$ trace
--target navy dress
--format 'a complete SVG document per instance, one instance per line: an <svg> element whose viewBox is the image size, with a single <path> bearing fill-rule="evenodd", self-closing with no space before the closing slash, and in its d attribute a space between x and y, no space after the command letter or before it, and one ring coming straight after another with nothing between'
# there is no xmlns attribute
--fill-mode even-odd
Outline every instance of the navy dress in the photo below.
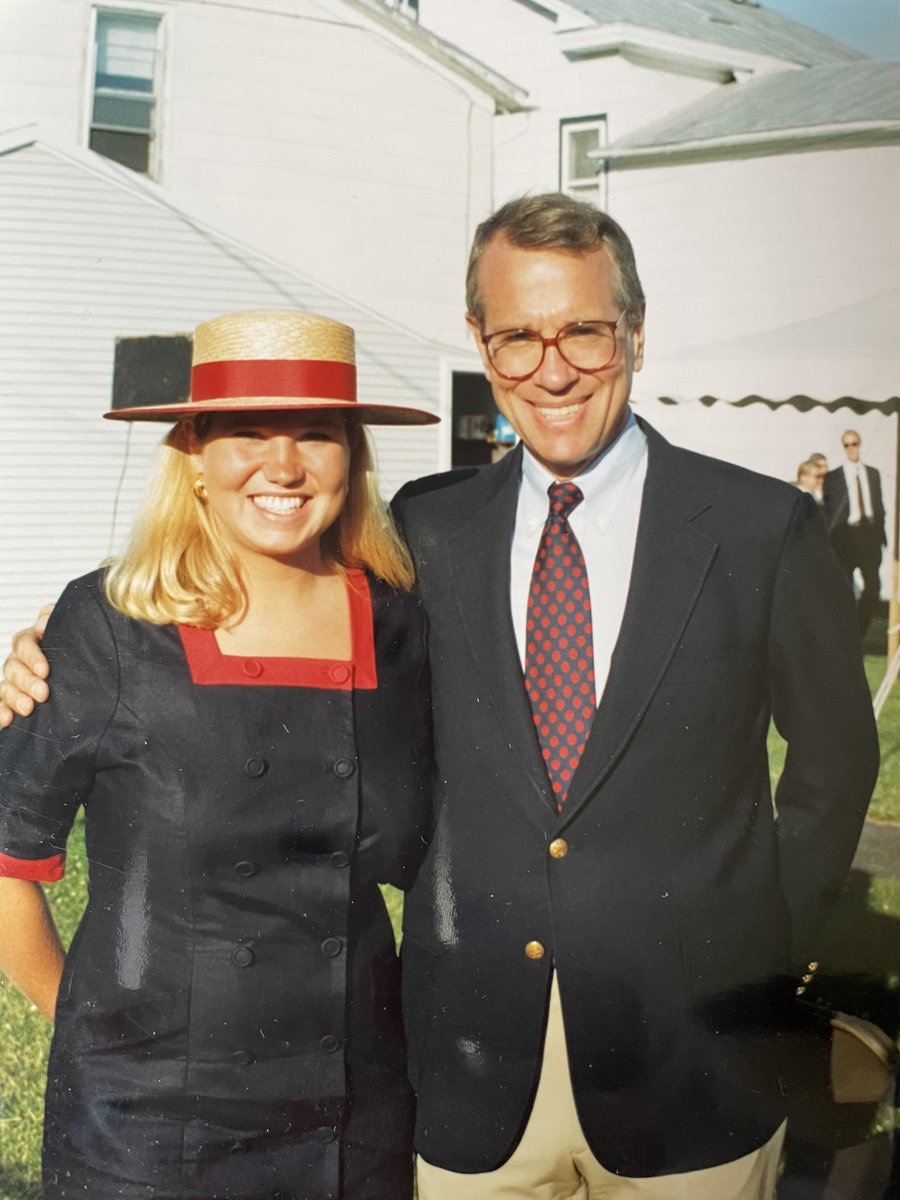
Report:
<svg viewBox="0 0 900 1200"><path fill-rule="evenodd" d="M378 883L410 884L425 844L431 767L423 629L415 599L353 571L347 577L353 628L352 662L222 656L211 632L129 621L106 604L99 572L69 585L48 626L45 644L54 675L51 700L28 719L18 718L0 741L0 871L23 878L53 880L63 872L66 839L79 806L84 804L90 899L66 960L49 1067L44 1144L44 1198L146 1198L161 1200L400 1200L411 1195L411 1097L406 1078L398 999L398 959Z"/></svg>

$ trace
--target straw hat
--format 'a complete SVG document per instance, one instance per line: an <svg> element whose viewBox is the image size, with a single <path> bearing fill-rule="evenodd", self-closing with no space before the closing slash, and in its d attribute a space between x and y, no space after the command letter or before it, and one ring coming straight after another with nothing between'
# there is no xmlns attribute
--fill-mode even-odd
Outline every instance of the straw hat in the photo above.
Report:
<svg viewBox="0 0 900 1200"><path fill-rule="evenodd" d="M315 314L293 310L257 310L224 315L199 325L193 335L190 400L182 403L122 408L103 414L108 419L174 421L191 414L255 410L331 409L356 413L366 423L392 425L428 424L440 420L434 413L413 408L357 402L354 331L346 325Z"/></svg>

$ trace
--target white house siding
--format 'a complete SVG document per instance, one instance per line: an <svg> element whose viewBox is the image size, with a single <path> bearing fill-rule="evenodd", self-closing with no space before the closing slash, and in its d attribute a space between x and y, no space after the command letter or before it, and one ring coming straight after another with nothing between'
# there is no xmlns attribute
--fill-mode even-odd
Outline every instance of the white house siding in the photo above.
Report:
<svg viewBox="0 0 900 1200"><path fill-rule="evenodd" d="M70 578L92 568L120 545L142 495L153 452L167 426L114 424L101 419L110 402L115 337L191 330L198 322L222 312L257 307L300 307L345 321L357 329L360 395L367 399L436 409L442 350L281 266L197 225L158 199L123 168L74 160L37 145L0 156L0 435L4 464L0 479L0 645ZM382 487L388 495L408 479L439 467L439 427L377 431Z"/></svg>
<svg viewBox="0 0 900 1200"><path fill-rule="evenodd" d="M900 192L900 146L887 146L776 155L745 159L615 171L617 212L634 239L649 306L649 321L663 352L680 345L696 346L810 317L895 287L900 256L900 224L896 216L896 199Z"/></svg>
<svg viewBox="0 0 900 1200"><path fill-rule="evenodd" d="M429 336L463 343L462 278L474 221L491 205L490 161L494 102L488 94L341 0L257 0L253 5L229 0L150 0L140 8L163 14L158 179L173 201L244 241ZM65 148L85 144L89 89L91 0L4 0L0 8L0 129L39 120L41 137Z"/></svg>
<svg viewBox="0 0 900 1200"><path fill-rule="evenodd" d="M616 53L569 61L562 52L558 33L570 28L590 26L589 17L572 13L554 22L514 0L420 0L420 22L438 35L463 47L527 90L530 111L498 115L495 124L495 199L498 204L515 195L559 187L559 120L606 114L610 142L695 100L721 85L711 78L629 61Z"/></svg>

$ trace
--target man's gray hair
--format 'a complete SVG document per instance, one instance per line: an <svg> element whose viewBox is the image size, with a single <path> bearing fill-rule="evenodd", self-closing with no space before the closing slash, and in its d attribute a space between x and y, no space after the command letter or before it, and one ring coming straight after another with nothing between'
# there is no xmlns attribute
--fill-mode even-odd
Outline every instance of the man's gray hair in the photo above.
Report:
<svg viewBox="0 0 900 1200"><path fill-rule="evenodd" d="M632 329L643 321L645 297L638 275L632 245L624 230L612 217L590 204L559 193L531 195L509 201L478 226L474 238L467 271L466 294L468 312L483 329L484 309L479 290L479 266L482 255L493 238L502 234L514 247L558 249L587 253L604 246L612 259L614 287L617 301L626 314Z"/></svg>

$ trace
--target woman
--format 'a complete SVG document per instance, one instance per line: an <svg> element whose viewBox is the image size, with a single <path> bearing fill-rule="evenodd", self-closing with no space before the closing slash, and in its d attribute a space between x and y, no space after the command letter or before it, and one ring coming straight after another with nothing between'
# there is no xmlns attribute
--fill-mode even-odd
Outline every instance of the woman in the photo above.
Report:
<svg viewBox="0 0 900 1200"><path fill-rule="evenodd" d="M412 595L410 561L377 495L363 422L413 424L435 420L425 411L356 403L353 333L335 322L299 312L256 312L217 318L195 331L190 403L110 412L111 419L177 420L143 515L121 560L68 586L50 621L45 645L60 669L51 701L28 719L18 718L0 745L0 966L56 1024L50 1060L44 1143L44 1197L284 1200L394 1200L411 1195L411 1098L405 1080L395 944L377 882L409 885L424 841L430 768L422 624ZM62 876L67 832L84 804L91 899L65 960L38 883Z"/></svg>

